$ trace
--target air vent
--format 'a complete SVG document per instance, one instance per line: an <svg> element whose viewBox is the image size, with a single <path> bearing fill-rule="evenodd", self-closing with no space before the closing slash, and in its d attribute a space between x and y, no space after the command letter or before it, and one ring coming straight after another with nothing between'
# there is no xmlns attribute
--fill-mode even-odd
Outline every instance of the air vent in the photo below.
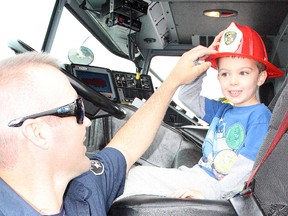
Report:
<svg viewBox="0 0 288 216"><path fill-rule="evenodd" d="M195 46L201 45L207 47L211 45L214 40L215 36L205 36L193 35L192 38L192 45Z"/></svg>

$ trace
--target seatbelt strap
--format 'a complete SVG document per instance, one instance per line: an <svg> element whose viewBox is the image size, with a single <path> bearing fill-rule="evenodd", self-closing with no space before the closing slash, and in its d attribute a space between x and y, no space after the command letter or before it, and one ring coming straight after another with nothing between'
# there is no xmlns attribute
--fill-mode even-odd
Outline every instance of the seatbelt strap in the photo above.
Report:
<svg viewBox="0 0 288 216"><path fill-rule="evenodd" d="M287 111L283 119L275 136L272 141L272 142L265 155L262 159L260 163L258 165L254 170L250 176L246 184L246 190L250 185L252 180L262 164L263 164L268 157L275 148L281 138L286 131L287 131L288 127L288 113Z"/></svg>

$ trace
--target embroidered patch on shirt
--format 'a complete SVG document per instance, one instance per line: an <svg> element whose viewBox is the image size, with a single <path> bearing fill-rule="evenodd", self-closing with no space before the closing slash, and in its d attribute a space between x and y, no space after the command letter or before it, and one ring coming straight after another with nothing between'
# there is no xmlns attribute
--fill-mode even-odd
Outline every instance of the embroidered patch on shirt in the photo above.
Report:
<svg viewBox="0 0 288 216"><path fill-rule="evenodd" d="M90 170L96 175L100 175L103 174L104 170L104 165L98 160L91 160L91 166Z"/></svg>

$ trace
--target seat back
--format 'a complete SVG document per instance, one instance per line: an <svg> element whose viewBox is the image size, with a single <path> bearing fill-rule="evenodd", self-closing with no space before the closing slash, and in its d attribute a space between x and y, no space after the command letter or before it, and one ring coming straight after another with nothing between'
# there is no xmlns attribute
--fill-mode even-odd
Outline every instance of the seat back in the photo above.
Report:
<svg viewBox="0 0 288 216"><path fill-rule="evenodd" d="M272 152L267 159L263 164L258 171L255 176L255 195L264 211L268 215L288 215L288 168L287 164L288 156L288 132L286 132L278 143L276 147ZM287 76L278 95L276 99L271 104L270 109L273 109L272 117L270 123L268 132L264 141L260 149L254 166L256 167L260 162L267 151L278 129L280 124L288 110L288 95ZM274 102L277 98L277 103Z"/></svg>
<svg viewBox="0 0 288 216"><path fill-rule="evenodd" d="M264 105L268 106L274 97L274 86L272 82L267 82L265 83L259 87L259 93L258 91L259 97L260 102L266 104Z"/></svg>

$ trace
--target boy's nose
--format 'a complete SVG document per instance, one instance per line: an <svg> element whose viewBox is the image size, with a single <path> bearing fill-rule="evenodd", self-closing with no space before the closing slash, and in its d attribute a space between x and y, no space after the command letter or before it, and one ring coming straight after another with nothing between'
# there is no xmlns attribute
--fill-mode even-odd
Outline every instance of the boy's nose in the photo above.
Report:
<svg viewBox="0 0 288 216"><path fill-rule="evenodd" d="M230 84L233 85L237 85L238 83L238 79L240 78L236 75L231 75L230 78Z"/></svg>

